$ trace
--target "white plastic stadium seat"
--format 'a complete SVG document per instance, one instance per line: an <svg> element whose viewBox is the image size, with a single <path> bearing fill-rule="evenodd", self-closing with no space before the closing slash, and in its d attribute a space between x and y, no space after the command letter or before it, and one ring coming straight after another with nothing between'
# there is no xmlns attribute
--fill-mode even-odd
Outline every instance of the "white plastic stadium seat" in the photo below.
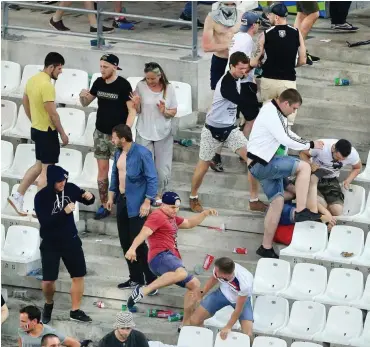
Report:
<svg viewBox="0 0 370 347"><path fill-rule="evenodd" d="M184 326L181 330L178 340L177 346L191 346L212 347L213 345L213 332L206 328L190 326Z"/></svg>
<svg viewBox="0 0 370 347"><path fill-rule="evenodd" d="M82 169L82 154L80 151L72 149L65 148L61 148L60 153L58 166L60 166L64 169L69 172L69 180L73 181L74 180L79 176L81 175Z"/></svg>
<svg viewBox="0 0 370 347"><path fill-rule="evenodd" d="M206 327L212 327L221 328L225 327L235 309L231 306L227 306L216 312L214 316L204 321L205 328ZM241 326L239 321L237 321L233 327L234 330L240 330Z"/></svg>
<svg viewBox="0 0 370 347"><path fill-rule="evenodd" d="M21 79L21 68L20 64L14 62L8 61L1 61L1 87L2 91L1 92L2 96L8 95L19 87Z"/></svg>
<svg viewBox="0 0 370 347"><path fill-rule="evenodd" d="M10 142L1 140L1 172L6 171L12 165L14 156L13 153L13 144Z"/></svg>
<svg viewBox="0 0 370 347"><path fill-rule="evenodd" d="M287 261L283 260L275 259L263 258L258 261L253 285L253 294L268 294L277 295L281 292L288 288L290 281L291 274L290 265Z"/></svg>
<svg viewBox="0 0 370 347"><path fill-rule="evenodd" d="M307 342L293 342L291 346L292 347L322 347L322 345L316 344L317 343Z"/></svg>
<svg viewBox="0 0 370 347"><path fill-rule="evenodd" d="M319 252L324 251L327 245L327 227L323 223L308 221L304 222L300 222L295 224L292 240L291 244L285 248L280 251L280 257L284 259L288 257L299 258L303 258L314 259L315 255Z"/></svg>
<svg viewBox="0 0 370 347"><path fill-rule="evenodd" d="M90 152L85 156L85 160L82 172L77 178L73 179L73 183L83 188L98 189L97 183L97 179L98 171L97 161L94 156L94 152ZM113 163L113 161L111 158L109 161L109 172L108 176L110 180Z"/></svg>
<svg viewBox="0 0 370 347"><path fill-rule="evenodd" d="M42 65L33 65L29 64L31 65L26 65L23 70L21 81L19 86L15 91L11 93L11 96L16 97L22 98L25 90L25 87L29 79L38 73L42 71L43 71L44 66ZM51 84L55 83L53 79L51 79Z"/></svg>
<svg viewBox="0 0 370 347"><path fill-rule="evenodd" d="M24 263L35 260L40 258L39 245L40 243L39 230L33 227L13 225L9 227L5 241L4 248L1 255L1 259L5 261Z"/></svg>
<svg viewBox="0 0 370 347"><path fill-rule="evenodd" d="M192 107L192 99L191 88L190 84L181 82L174 81L170 81L174 88L178 105L176 117L179 117L187 115L192 113L193 112Z"/></svg>
<svg viewBox="0 0 370 347"><path fill-rule="evenodd" d="M128 77L127 80L131 85L133 91L135 91L137 85L139 81L143 80L145 78L143 77Z"/></svg>
<svg viewBox="0 0 370 347"><path fill-rule="evenodd" d="M298 339L311 340L315 334L322 332L324 330L326 322L326 310L323 304L310 301L295 301L292 306L289 321L287 326L279 331L279 335L286 336L294 339Z"/></svg>
<svg viewBox="0 0 370 347"><path fill-rule="evenodd" d="M332 306L329 310L326 325L324 331L314 336L313 341L322 342L345 345L349 345L351 340L360 336L363 330L363 318L362 311L356 308L345 306Z"/></svg>
<svg viewBox="0 0 370 347"><path fill-rule="evenodd" d="M92 87L94 82L95 82L98 77L101 77L101 73L94 73L91 78L89 88L90 91ZM92 103L90 103L89 107L97 108L98 106L97 102L97 98L95 98Z"/></svg>
<svg viewBox="0 0 370 347"><path fill-rule="evenodd" d="M323 266L318 265L309 263L300 263L295 265L289 287L284 291L279 294L285 297L290 299L301 300L313 300L316 296L324 293L327 285L327 269Z"/></svg>
<svg viewBox="0 0 370 347"><path fill-rule="evenodd" d="M1 181L1 211L2 213L5 209L7 205L7 199L9 196L9 187L8 183Z"/></svg>
<svg viewBox="0 0 370 347"><path fill-rule="evenodd" d="M83 110L72 108L57 108L57 111L60 117L61 122L64 129L69 138L70 144L76 144L80 140L84 133L86 124L85 113Z"/></svg>
<svg viewBox="0 0 370 347"><path fill-rule="evenodd" d="M4 225L2 223L1 226L1 249L2 251L5 243L5 238L6 234Z"/></svg>
<svg viewBox="0 0 370 347"><path fill-rule="evenodd" d="M351 269L343 268L335 268L331 270L329 277L328 284L325 293L316 297L314 301L321 302L326 304L335 305L346 305L351 306L351 302L361 299L363 293L364 285L363 274L359 271Z"/></svg>
<svg viewBox="0 0 370 347"><path fill-rule="evenodd" d="M37 192L37 186L35 185L31 185L27 190L24 196L24 200L23 209L28 215L28 216L22 216L18 215L18 214L11 205L7 202L7 204L2 211L2 218L8 218L20 220L29 220L29 215L30 217L31 216L34 210L34 199ZM19 184L15 184L12 188L11 194L12 194L16 193L19 186Z"/></svg>
<svg viewBox="0 0 370 347"><path fill-rule="evenodd" d="M27 116L24 109L23 105L21 105L19 109L18 116L16 123L14 127L15 128L10 129L7 134L8 135L12 137L19 138L30 139L31 135L31 122Z"/></svg>
<svg viewBox="0 0 370 347"><path fill-rule="evenodd" d="M370 311L370 273L367 277L366 283L365 286L362 297L359 300L352 302L352 306L356 307L361 309Z"/></svg>
<svg viewBox="0 0 370 347"><path fill-rule="evenodd" d="M362 335L360 337L352 339L350 343L351 346L360 347L369 347L370 345L370 314L368 311L367 316L364 325L364 327Z"/></svg>
<svg viewBox="0 0 370 347"><path fill-rule="evenodd" d="M364 245L364 233L362 229L356 227L344 225L336 225L331 229L330 237L327 248L322 252L316 254L316 259L324 260L330 262L335 262L349 264L351 263L351 257L344 257L340 254L343 252L347 252L352 253L356 256L361 255L363 251Z"/></svg>
<svg viewBox="0 0 370 347"><path fill-rule="evenodd" d="M22 179L25 173L30 167L34 165L36 161L35 154L35 144L19 144L16 149L16 150L12 166L6 171L1 175L10 178Z"/></svg>
<svg viewBox="0 0 370 347"><path fill-rule="evenodd" d="M7 132L13 128L15 126L17 118L17 106L15 102L7 100L1 100L1 134L3 134Z"/></svg>
<svg viewBox="0 0 370 347"><path fill-rule="evenodd" d="M366 202L365 197L366 196L365 192L365 188L360 186L354 185L351 184L349 189L347 190L343 188L342 190L344 194L344 199L343 214L337 217L338 220L344 220L351 221L358 216L364 211Z"/></svg>
<svg viewBox="0 0 370 347"><path fill-rule="evenodd" d="M352 217L352 221L360 223L369 224L370 224L370 194L368 194L366 205L363 212L360 214L356 215Z"/></svg>
<svg viewBox="0 0 370 347"><path fill-rule="evenodd" d="M288 322L289 314L289 304L287 299L281 297L273 296L258 296L255 301L254 310L254 320L253 329L255 333L271 334L273 335L286 326Z"/></svg>
<svg viewBox="0 0 370 347"><path fill-rule="evenodd" d="M95 130L96 118L96 112L91 112L88 117L88 118L84 132L80 139L77 139L76 143L79 144L90 147L93 147L94 145L93 135Z"/></svg>
<svg viewBox="0 0 370 347"><path fill-rule="evenodd" d="M274 337L262 336L257 336L254 340L252 347L287 347L287 342L279 338Z"/></svg>
<svg viewBox="0 0 370 347"><path fill-rule="evenodd" d="M351 261L351 264L357 266L357 267L361 267L370 268L370 233L368 233L368 234L364 248L364 249L361 255L353 257Z"/></svg>
<svg viewBox="0 0 370 347"><path fill-rule="evenodd" d="M63 69L63 72L59 75L57 80L55 84L56 92L56 103L62 103L72 105L79 105L79 95L82 89L88 89L88 75L86 71L75 69Z"/></svg>
<svg viewBox="0 0 370 347"><path fill-rule="evenodd" d="M225 340L221 340L220 333L217 334L215 342L214 347L250 347L250 339L248 335L242 333L236 332L231 331Z"/></svg>
<svg viewBox="0 0 370 347"><path fill-rule="evenodd" d="M363 172L358 175L355 179L355 181L370 182L370 151L369 151L365 168Z"/></svg>
<svg viewBox="0 0 370 347"><path fill-rule="evenodd" d="M131 129L132 131L132 136L134 143L136 139L136 131L137 133L136 129L138 118L138 116L136 116L132 127Z"/></svg>

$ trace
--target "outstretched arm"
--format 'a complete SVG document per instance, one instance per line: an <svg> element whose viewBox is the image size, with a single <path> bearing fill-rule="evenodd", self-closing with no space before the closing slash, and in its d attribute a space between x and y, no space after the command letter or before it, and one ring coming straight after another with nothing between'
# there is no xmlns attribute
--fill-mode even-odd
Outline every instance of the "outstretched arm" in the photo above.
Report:
<svg viewBox="0 0 370 347"><path fill-rule="evenodd" d="M204 219L210 215L217 216L218 214L218 212L216 210L212 209L207 209L209 210L205 210L199 214L196 215L188 219L184 219L183 224L182 222L179 226L180 229L189 229L193 228L203 222Z"/></svg>

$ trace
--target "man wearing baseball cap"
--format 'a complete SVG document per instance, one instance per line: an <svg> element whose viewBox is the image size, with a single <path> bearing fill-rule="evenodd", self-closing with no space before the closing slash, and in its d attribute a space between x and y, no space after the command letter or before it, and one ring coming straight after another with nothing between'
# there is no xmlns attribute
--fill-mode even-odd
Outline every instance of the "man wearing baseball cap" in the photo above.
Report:
<svg viewBox="0 0 370 347"><path fill-rule="evenodd" d="M287 24L288 11L286 6L280 2L270 5L268 17L272 25L272 27L264 31L259 38L255 49L252 55L251 66L256 67L261 65L261 61L266 53L267 57L266 61L262 64L261 93L261 98L263 102L279 97L284 90L292 88L296 90L296 76L295 67L306 64L306 50L304 40L298 29ZM293 125L296 113L288 116L288 125ZM298 54L298 61L296 65L297 52Z"/></svg>
<svg viewBox="0 0 370 347"><path fill-rule="evenodd" d="M114 330L102 338L99 343L98 347L149 347L148 340L142 332L133 329L136 325L134 322L132 313L127 311L117 313L115 322L113 326Z"/></svg>
<svg viewBox="0 0 370 347"><path fill-rule="evenodd" d="M183 325L190 325L190 317L194 310L198 298L200 298L200 281L192 275L188 273L183 264L177 245L177 235L178 229L190 229L199 225L206 217L210 215L214 216L218 214L216 210L212 209L205 210L199 214L187 219L177 216L181 202L180 197L174 192L165 192L162 197L162 204L160 208L150 214L143 227L140 233L134 240L130 248L126 253L125 257L131 261L136 261L136 250L138 246L147 240L149 248L148 261L151 271L159 277L154 281L145 287L140 285L135 288L127 302L128 308L133 307L135 303L139 302L143 297L160 288L174 284L187 289L184 299L184 312Z"/></svg>
<svg viewBox="0 0 370 347"><path fill-rule="evenodd" d="M96 117L96 129L93 136L94 146L94 154L98 164L98 174L97 181L101 204L95 216L95 219L101 219L109 216L110 212L107 208L109 180L108 181L109 164L109 160L113 155L115 148L111 141L112 129L119 124L126 124L132 128L136 115L136 110L133 103L129 97L132 92L132 88L129 82L124 78L117 75L117 70L122 70L119 66L119 58L113 54L104 54L100 60L100 68L101 76L96 79L90 90L83 89L80 94L80 101L82 106L86 107L96 98L98 98L98 107Z"/></svg>

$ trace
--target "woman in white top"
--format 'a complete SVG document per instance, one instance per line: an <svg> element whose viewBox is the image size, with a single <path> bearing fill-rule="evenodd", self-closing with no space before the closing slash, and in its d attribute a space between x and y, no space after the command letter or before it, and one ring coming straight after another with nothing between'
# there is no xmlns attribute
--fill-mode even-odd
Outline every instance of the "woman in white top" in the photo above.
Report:
<svg viewBox="0 0 370 347"><path fill-rule="evenodd" d="M145 63L144 74L145 72L145 78L137 84L136 90L131 96L131 100L134 102L138 115L136 142L148 148L153 154L158 176L158 192L156 202L159 203L163 192L165 191L171 177L173 149L172 118L177 114L177 102L174 88L169 82L163 70L156 62Z"/></svg>

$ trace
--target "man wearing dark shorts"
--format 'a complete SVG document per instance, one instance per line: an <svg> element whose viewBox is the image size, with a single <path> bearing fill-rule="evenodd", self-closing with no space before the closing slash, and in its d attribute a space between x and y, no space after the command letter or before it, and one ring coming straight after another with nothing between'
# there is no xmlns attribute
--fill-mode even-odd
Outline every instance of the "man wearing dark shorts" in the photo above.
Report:
<svg viewBox="0 0 370 347"><path fill-rule="evenodd" d="M55 52L51 52L46 56L43 70L29 79L26 85L23 100L24 111L31 122L31 138L35 145L35 149L36 163L27 170L20 184L16 193L8 197L8 201L18 214L22 216L27 216L27 212L23 211L23 202L25 193L30 186L38 179L38 188L41 189L46 186L46 172L48 166L58 163L59 159L60 149L58 134L60 134L63 146L67 145L69 140L61 124L59 116L56 110L55 99L55 88L51 80L57 80L60 73L65 62L63 56Z"/></svg>
<svg viewBox="0 0 370 347"><path fill-rule="evenodd" d="M188 273L183 264L177 245L177 235L178 229L190 229L200 224L208 215L217 215L217 211L212 209L206 210L199 214L191 218L187 219L177 216L178 211L181 203L180 197L174 192L165 192L162 197L162 204L160 208L150 214L140 233L135 239L125 256L130 261L136 261L136 250L147 238L149 247L148 262L153 273L160 277L145 287L140 285L135 288L127 302L129 308L141 300L150 293L161 288L174 284L187 289L184 299L184 310L183 325L190 325L190 317L194 310L197 299L200 294L200 284L199 280Z"/></svg>
<svg viewBox="0 0 370 347"><path fill-rule="evenodd" d="M81 301L84 289L84 277L86 274L86 265L81 241L78 235L73 213L75 209L75 203L78 202L88 205L94 204L95 199L94 195L89 192L82 189L71 183L67 183L68 176L68 172L58 166L53 165L48 167L47 174L47 186L36 194L34 204L36 214L40 224L40 236L42 240L40 246L43 276L42 288L46 301L44 308L42 320L44 324L50 321L53 308L53 299L55 291L55 282L58 277L60 263L60 259L62 259L72 279L71 293L72 309L70 312L70 319L83 322L88 322L92 319L86 315L80 308Z"/></svg>

